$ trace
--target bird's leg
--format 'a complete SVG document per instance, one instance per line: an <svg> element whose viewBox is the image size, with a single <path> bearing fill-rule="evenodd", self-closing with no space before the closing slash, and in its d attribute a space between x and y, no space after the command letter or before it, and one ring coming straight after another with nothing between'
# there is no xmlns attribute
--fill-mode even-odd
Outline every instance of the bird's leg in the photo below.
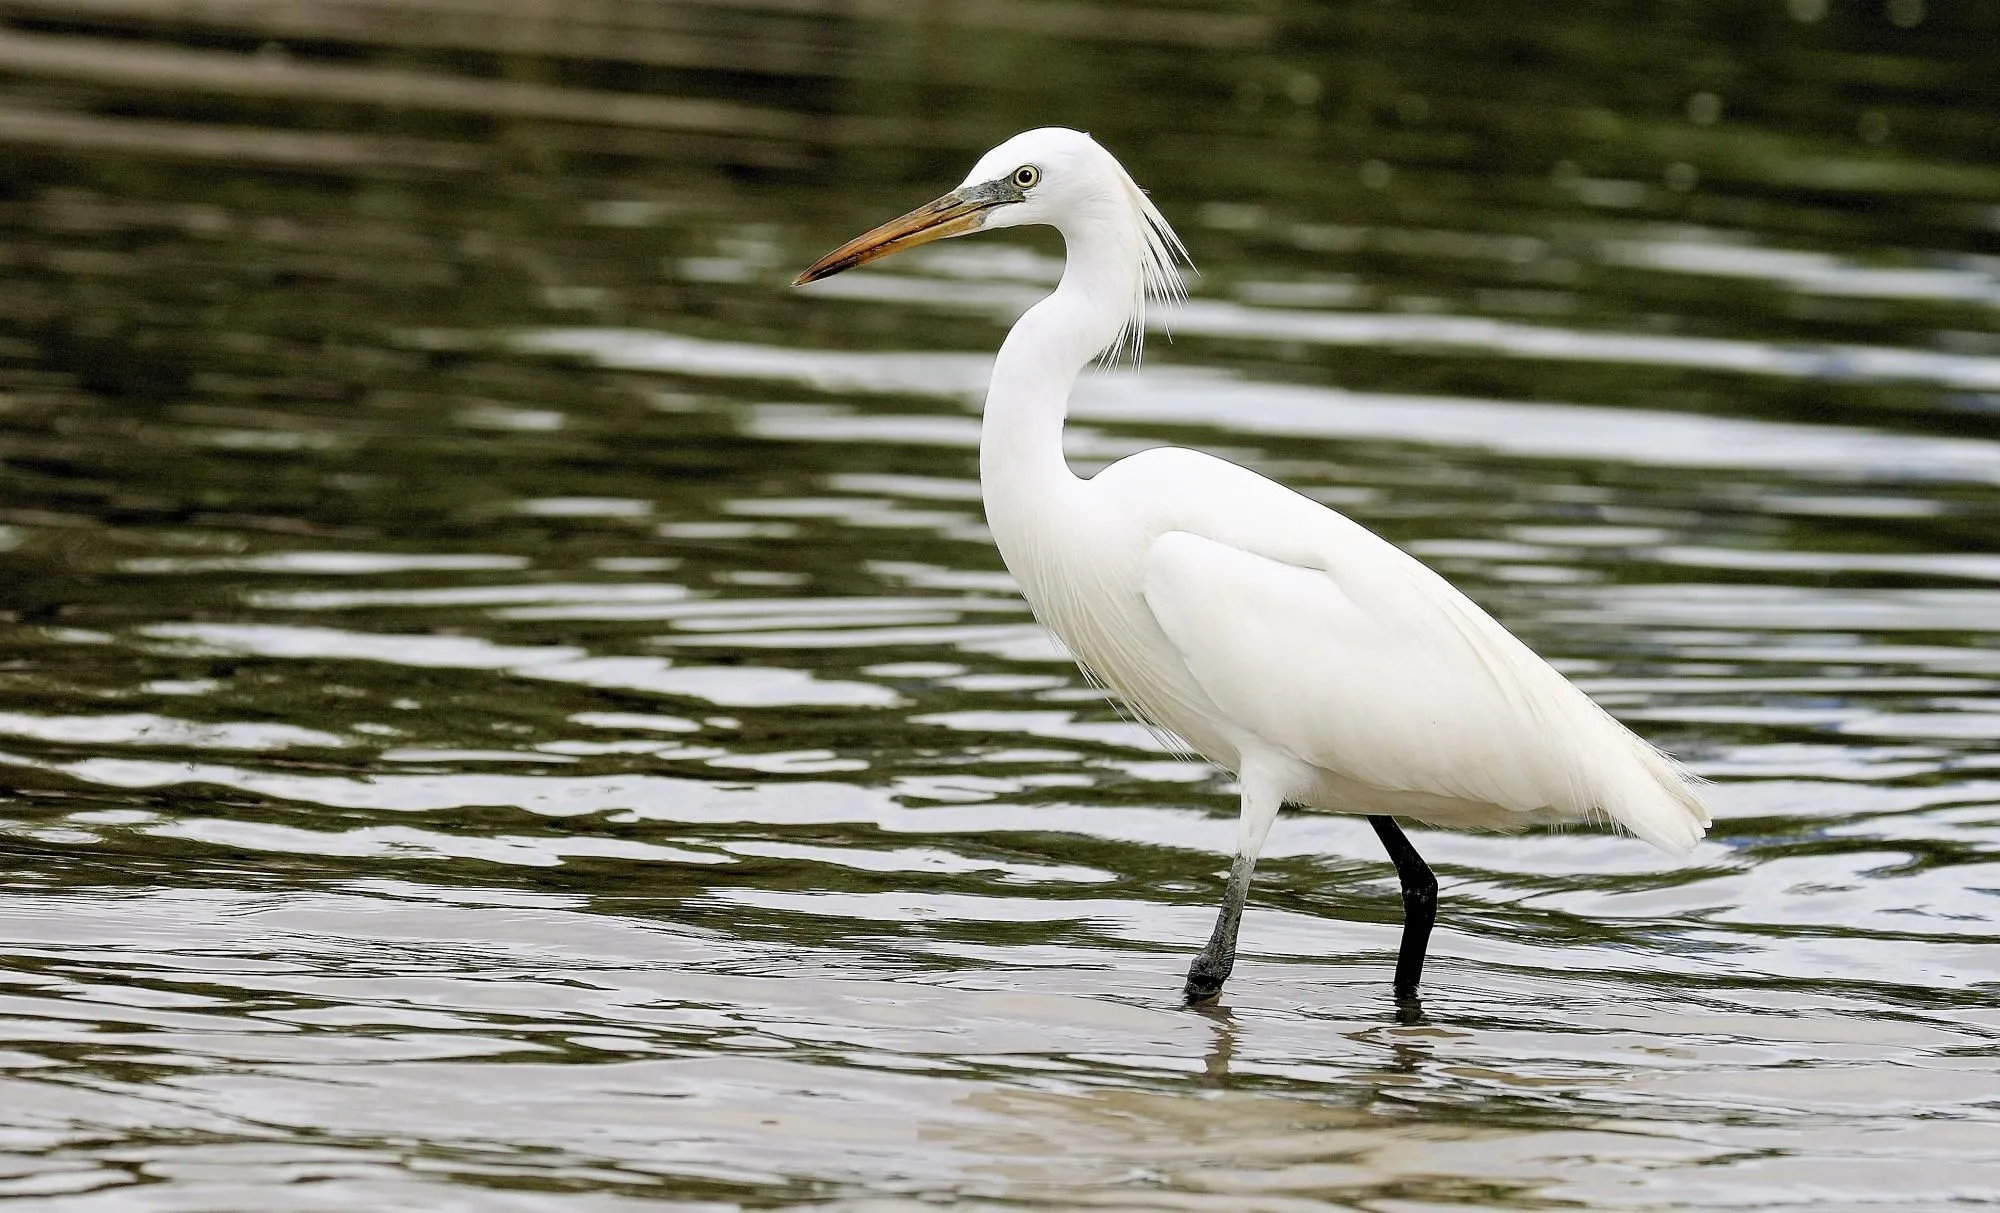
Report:
<svg viewBox="0 0 2000 1213"><path fill-rule="evenodd" d="M1237 846L1220 911L1209 941L1191 964L1186 981L1183 997L1188 1005L1206 1004L1218 996L1233 967L1238 932L1255 865L1283 799L1271 782L1246 771L1240 780L1242 791Z"/></svg>
<svg viewBox="0 0 2000 1213"><path fill-rule="evenodd" d="M1207 1003L1218 996L1233 967L1237 935L1255 861L1239 856L1233 862L1222 906L1208 943L1192 962L1185 982L1184 999L1189 1006Z"/></svg>
<svg viewBox="0 0 2000 1213"><path fill-rule="evenodd" d="M1399 1001L1413 1003L1416 999L1429 938L1436 916L1438 887L1435 875L1391 817L1370 815L1369 820L1398 872L1404 906L1405 918L1394 981L1394 994Z"/></svg>

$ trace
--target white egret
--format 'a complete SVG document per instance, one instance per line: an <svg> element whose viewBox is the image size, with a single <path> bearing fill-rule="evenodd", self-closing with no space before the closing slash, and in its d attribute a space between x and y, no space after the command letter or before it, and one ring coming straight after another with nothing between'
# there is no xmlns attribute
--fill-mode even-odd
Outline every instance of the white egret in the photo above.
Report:
<svg viewBox="0 0 2000 1213"><path fill-rule="evenodd" d="M1415 559L1338 513L1235 464L1187 449L1151 448L1081 479L1066 464L1061 441L1069 394L1079 371L1102 353L1140 344L1147 300L1180 297L1182 244L1118 162L1085 133L1047 128L1018 135L983 156L957 189L840 247L799 275L800 286L906 248L979 230L1047 223L1063 233L1068 259L1058 287L1017 321L999 351L986 398L980 446L981 491L995 544L1037 617L1063 641L1082 668L1144 719L1239 778L1240 815L1234 860L1214 933L1187 973L1188 1002L1214 999L1233 967L1238 929L1255 863L1284 803L1367 816L1400 875L1406 917L1393 986L1398 999L1414 1002L1436 907L1437 880L1392 818L1448 827L1501 829L1607 817L1655 846L1681 853L1702 837L1710 818L1695 780L1671 759L1627 730L1464 595Z"/></svg>

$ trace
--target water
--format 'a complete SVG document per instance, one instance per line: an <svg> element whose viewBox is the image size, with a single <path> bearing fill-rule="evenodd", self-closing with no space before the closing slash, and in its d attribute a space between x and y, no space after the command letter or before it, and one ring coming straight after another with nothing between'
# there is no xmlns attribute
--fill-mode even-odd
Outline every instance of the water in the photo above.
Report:
<svg viewBox="0 0 2000 1213"><path fill-rule="evenodd" d="M909 23L893 8L767 3L232 6L21 0L0 35L0 550L0 1194L46 1210L620 1209L646 1207L1301 1209L1946 1207L2000 1197L2000 770L2000 337L2000 127L1990 103L2000 30L1977 5L1734 4L1666 13L1509 6L937 5ZM1223 1008L1179 1009L1179 978L1211 920L1234 827L1229 784L1123 722L1032 624L985 537L976 491L976 399L1004 325L1055 276L1059 246L1034 232L952 243L797 292L783 283L821 251L951 185L986 145L1051 120L1089 128L1120 155L1186 237L1203 273L1141 372L1087 377L1069 438L1079 468L1163 441L1203 446L1288 481L1423 555L1637 728L1715 781L1716 831L1685 863L1599 832L1417 837L1445 886L1422 1024L1398 1024L1387 990L1399 917L1391 871L1359 820L1288 816L1273 835Z"/></svg>

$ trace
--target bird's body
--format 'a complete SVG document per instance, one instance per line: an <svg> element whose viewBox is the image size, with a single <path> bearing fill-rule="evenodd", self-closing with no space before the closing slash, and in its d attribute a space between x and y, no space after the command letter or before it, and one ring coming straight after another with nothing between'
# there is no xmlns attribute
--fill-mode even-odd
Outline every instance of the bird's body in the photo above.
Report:
<svg viewBox="0 0 2000 1213"><path fill-rule="evenodd" d="M1037 615L1091 674L1152 723L1225 770L1261 770L1287 802L1330 811L1401 816L1440 826L1512 831L1531 825L1609 818L1662 847L1683 851L1700 836L1700 801L1671 762L1619 724L1472 602L1421 563L1334 511L1224 460L1174 447L1130 456L1089 479L1050 480L1036 495L1060 512L1007 510L1007 494L989 493L988 521L1005 560Z"/></svg>
<svg viewBox="0 0 2000 1213"><path fill-rule="evenodd" d="M1146 294L1174 294L1176 239L1114 159L1084 134L1046 129L1019 136L986 155L958 191L848 244L800 276L806 282L925 240L981 228L1045 221L1063 230L1069 255L1060 286L1018 320L999 353L985 407L980 456L986 516L1003 559L1036 614L1086 670L1146 721L1240 778L1242 805L1236 860L1218 929L1189 975L1189 999L1212 997L1228 973L1250 870L1283 803L1369 816L1398 864L1409 916L1396 988L1413 998L1435 896L1435 880L1390 819L1399 815L1442 826L1510 830L1541 823L1607 818L1670 851L1691 848L1709 821L1695 782L1671 760L1624 728L1475 604L1418 561L1337 512L1244 468L1195 451L1160 447L1123 459L1086 479L1074 475L1063 455L1061 426L1078 372L1102 352L1139 339Z"/></svg>

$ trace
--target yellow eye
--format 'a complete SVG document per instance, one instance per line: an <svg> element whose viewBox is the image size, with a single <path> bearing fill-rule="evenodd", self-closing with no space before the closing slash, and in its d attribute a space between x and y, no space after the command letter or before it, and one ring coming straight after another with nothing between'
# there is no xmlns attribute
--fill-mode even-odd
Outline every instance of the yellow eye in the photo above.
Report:
<svg viewBox="0 0 2000 1213"><path fill-rule="evenodd" d="M1040 181L1040 170L1032 165L1023 165L1015 170L1012 176L1013 184L1022 189L1031 188Z"/></svg>

